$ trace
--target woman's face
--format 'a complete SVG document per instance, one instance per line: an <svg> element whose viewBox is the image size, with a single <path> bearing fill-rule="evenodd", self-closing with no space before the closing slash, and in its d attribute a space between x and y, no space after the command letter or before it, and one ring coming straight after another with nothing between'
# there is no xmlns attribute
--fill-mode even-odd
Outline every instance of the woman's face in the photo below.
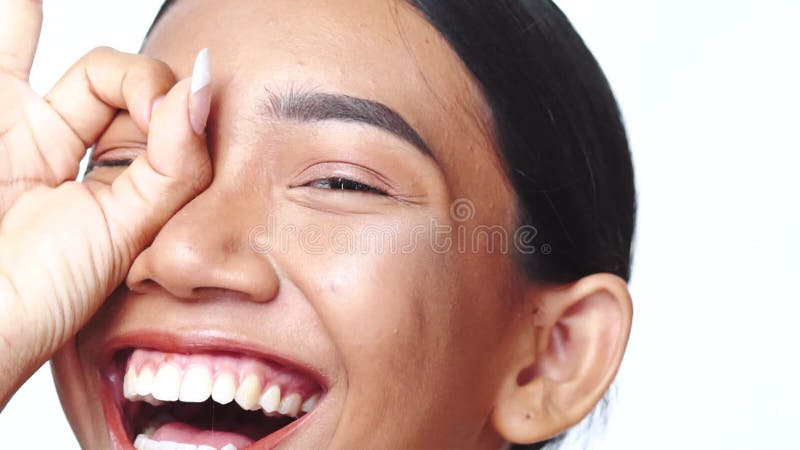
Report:
<svg viewBox="0 0 800 450"><path fill-rule="evenodd" d="M217 433L232 425L223 416L244 422L244 403L255 403L256 415L269 385L281 387L282 402L293 392L304 402L317 394L321 399L290 426L259 443L265 447L277 444L303 448L461 448L497 446L501 441L487 423L506 364L506 341L519 279L504 239L512 247L513 198L490 142L487 110L460 60L431 25L411 6L396 0L318 0L225 1L178 1L157 25L143 52L168 63L179 78L189 77L196 52L208 46L211 57L214 97L207 135L215 173L212 184L167 223L150 247L135 260L126 280L84 330L55 358L54 370L64 406L84 448L104 448L142 432L147 422L172 407L172 419L207 428L213 409ZM143 152L146 139L125 115L120 115L95 148L95 160L129 159ZM227 406L168 401L156 409L124 398L148 392L146 370L156 378L153 396L207 397L237 397ZM110 183L125 167L99 167L86 176L89 183ZM270 433L257 418L256 423L247 440ZM137 380L123 387L123 375L132 370ZM223 373L233 385L216 386Z"/></svg>

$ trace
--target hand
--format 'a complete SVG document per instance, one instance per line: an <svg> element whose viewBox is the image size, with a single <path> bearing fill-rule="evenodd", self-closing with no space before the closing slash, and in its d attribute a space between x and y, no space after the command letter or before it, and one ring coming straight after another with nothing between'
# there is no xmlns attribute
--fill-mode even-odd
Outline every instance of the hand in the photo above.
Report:
<svg viewBox="0 0 800 450"><path fill-rule="evenodd" d="M107 48L95 49L75 64L43 99L31 89L28 80L42 22L42 2L33 0L0 0L0 374L0 410L20 384L82 327L112 291L123 281L133 260L150 243L163 225L186 203L206 188L213 175L203 132L210 105L208 66L198 57L193 90L188 79L177 83L168 66L148 57L123 53ZM147 151L107 187L75 183L81 157L110 124L119 109L127 109L136 125L148 136ZM153 112L154 101L164 97Z"/></svg>

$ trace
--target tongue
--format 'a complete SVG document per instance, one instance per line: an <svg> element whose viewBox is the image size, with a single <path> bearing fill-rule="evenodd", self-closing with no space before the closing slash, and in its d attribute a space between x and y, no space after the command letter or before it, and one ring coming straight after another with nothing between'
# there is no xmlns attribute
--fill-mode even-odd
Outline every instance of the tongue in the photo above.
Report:
<svg viewBox="0 0 800 450"><path fill-rule="evenodd" d="M218 449L223 447L228 444L232 444L238 449L242 449L252 444L254 441L248 437L237 433L230 432L206 430L200 429L184 423L176 422L172 422L161 426L154 434L152 439L159 441L165 441L182 443L196 445L207 445Z"/></svg>

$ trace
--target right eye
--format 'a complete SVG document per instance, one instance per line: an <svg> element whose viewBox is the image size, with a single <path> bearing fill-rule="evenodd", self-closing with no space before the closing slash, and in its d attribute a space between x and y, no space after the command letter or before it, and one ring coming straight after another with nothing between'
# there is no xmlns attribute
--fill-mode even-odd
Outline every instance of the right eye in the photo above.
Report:
<svg viewBox="0 0 800 450"><path fill-rule="evenodd" d="M92 149L91 158L88 164L86 174L91 173L94 169L103 168L123 168L131 165L134 160L146 152L145 144L141 144L134 142L124 142L110 148L106 147L99 150Z"/></svg>
<svg viewBox="0 0 800 450"><path fill-rule="evenodd" d="M97 168L106 167L125 167L130 165L133 161L133 159L105 159L101 160L93 160L89 162L86 173L88 173L92 171Z"/></svg>

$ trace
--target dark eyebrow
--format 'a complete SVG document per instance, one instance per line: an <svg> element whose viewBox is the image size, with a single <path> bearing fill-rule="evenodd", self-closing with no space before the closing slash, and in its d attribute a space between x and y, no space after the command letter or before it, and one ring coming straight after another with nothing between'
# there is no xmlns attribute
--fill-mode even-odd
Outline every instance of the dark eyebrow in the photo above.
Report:
<svg viewBox="0 0 800 450"><path fill-rule="evenodd" d="M382 129L411 144L426 156L435 159L429 147L417 132L400 114L384 104L375 101L342 94L335 94L316 92L301 92L291 91L280 94L266 89L267 97L264 103L265 113L278 119L308 122L334 120L367 124Z"/></svg>

